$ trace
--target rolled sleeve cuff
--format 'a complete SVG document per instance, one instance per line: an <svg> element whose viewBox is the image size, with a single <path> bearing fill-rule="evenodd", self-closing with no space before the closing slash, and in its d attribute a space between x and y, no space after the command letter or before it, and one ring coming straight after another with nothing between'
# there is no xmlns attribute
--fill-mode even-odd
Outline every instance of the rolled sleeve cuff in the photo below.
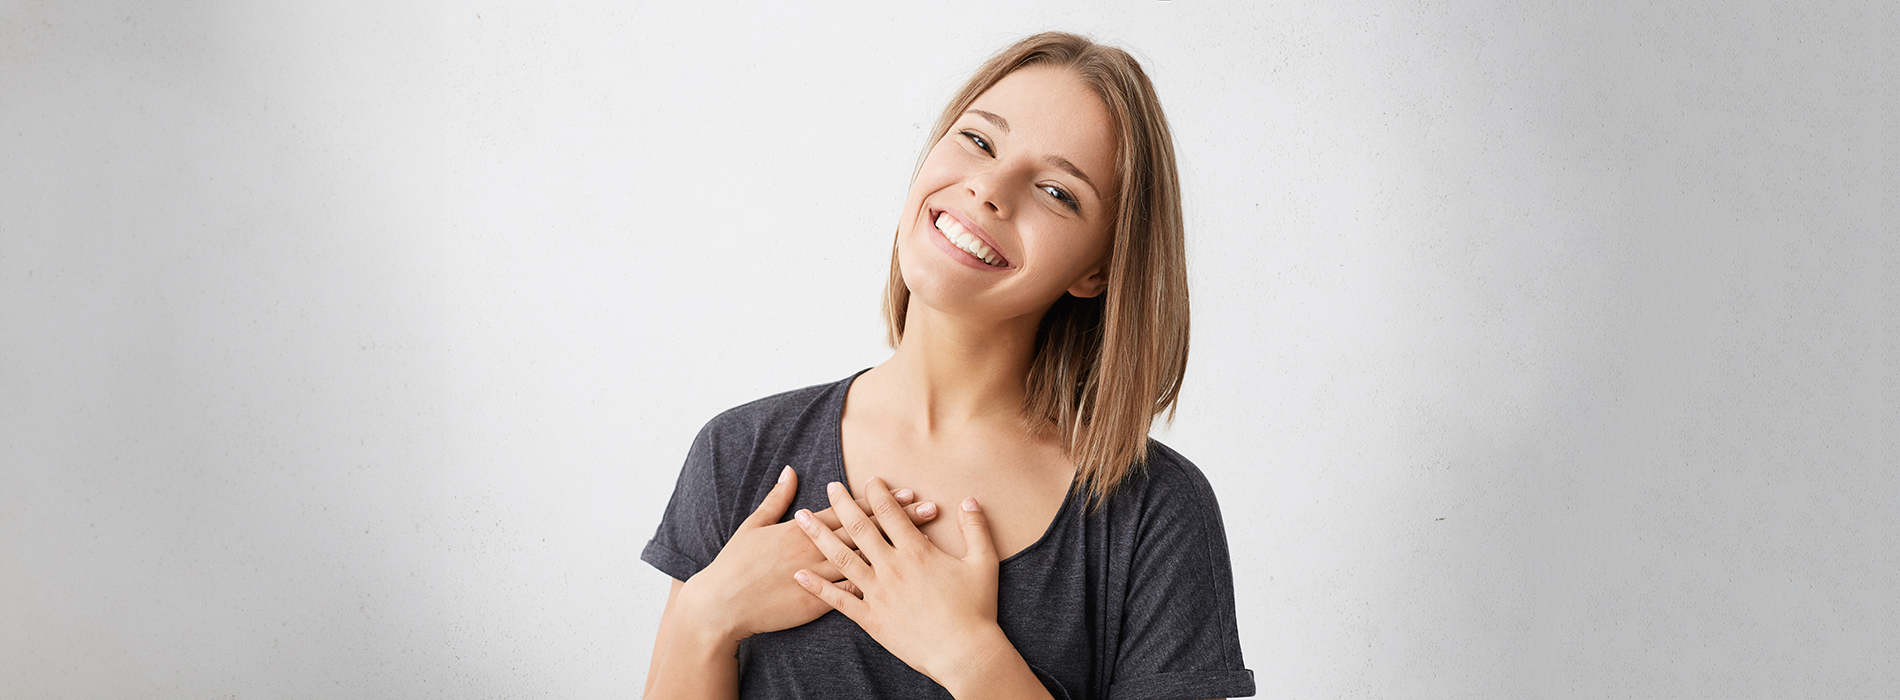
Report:
<svg viewBox="0 0 1900 700"><path fill-rule="evenodd" d="M1109 700L1200 700L1212 698L1250 697L1256 693L1251 670L1240 669L1221 671L1195 671L1159 674L1119 681L1113 684L1108 693Z"/></svg>
<svg viewBox="0 0 1900 700"><path fill-rule="evenodd" d="M677 580L685 581L705 567L656 540L651 540L644 549L641 558L655 568Z"/></svg>

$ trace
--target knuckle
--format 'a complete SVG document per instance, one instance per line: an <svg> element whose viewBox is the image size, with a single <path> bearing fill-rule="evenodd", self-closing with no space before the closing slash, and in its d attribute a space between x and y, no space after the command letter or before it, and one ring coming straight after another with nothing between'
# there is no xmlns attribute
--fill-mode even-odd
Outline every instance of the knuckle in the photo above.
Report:
<svg viewBox="0 0 1900 700"><path fill-rule="evenodd" d="M895 500L887 499L879 499L873 505L873 512L880 517L890 516L903 508Z"/></svg>
<svg viewBox="0 0 1900 700"><path fill-rule="evenodd" d="M866 519L860 519L847 525L844 529L860 542L868 541L868 538L879 536L877 528L873 521Z"/></svg>
<svg viewBox="0 0 1900 700"><path fill-rule="evenodd" d="M841 549L830 555L829 559L833 565L841 571L845 570L856 557L851 550L845 549Z"/></svg>

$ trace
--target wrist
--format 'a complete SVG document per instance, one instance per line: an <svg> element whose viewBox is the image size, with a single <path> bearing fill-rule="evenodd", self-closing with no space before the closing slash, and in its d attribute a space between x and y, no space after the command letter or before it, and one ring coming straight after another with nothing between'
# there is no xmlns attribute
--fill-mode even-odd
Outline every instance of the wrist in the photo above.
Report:
<svg viewBox="0 0 1900 700"><path fill-rule="evenodd" d="M668 633L672 639L697 647L736 651L737 643L748 635L734 627L732 616L726 613L733 608L709 593L704 585L695 586L695 577L683 583L675 603L676 623Z"/></svg>
<svg viewBox="0 0 1900 700"><path fill-rule="evenodd" d="M996 697L995 691L1020 685L1026 680L1040 691L1041 683L999 626L992 624L974 633L956 636L960 643L950 646L945 657L927 674L955 698Z"/></svg>

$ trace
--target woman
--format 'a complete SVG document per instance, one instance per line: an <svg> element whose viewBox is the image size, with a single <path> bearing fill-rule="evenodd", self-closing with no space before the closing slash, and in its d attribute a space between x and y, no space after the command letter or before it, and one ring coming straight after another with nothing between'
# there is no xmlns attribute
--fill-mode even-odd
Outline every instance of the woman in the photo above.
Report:
<svg viewBox="0 0 1900 700"><path fill-rule="evenodd" d="M1206 480L1188 460L1146 437L1152 419L1174 405L1187 357L1187 293L1178 187L1169 131L1146 75L1127 54L1066 33L1032 35L992 58L966 84L940 117L900 215L885 308L895 355L850 379L762 399L715 417L695 440L664 520L642 557L674 578L649 674L648 697L1202 698L1253 694L1238 646L1229 562L1220 516ZM936 503L953 504L954 517L940 517Z"/></svg>

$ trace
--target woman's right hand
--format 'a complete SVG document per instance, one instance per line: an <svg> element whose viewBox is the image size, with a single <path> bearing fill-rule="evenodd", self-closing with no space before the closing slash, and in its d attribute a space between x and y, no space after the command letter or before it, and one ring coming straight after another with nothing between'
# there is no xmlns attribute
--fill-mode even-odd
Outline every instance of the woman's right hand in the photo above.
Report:
<svg viewBox="0 0 1900 700"><path fill-rule="evenodd" d="M742 524L710 565L686 581L679 591L674 612L733 643L755 634L801 626L832 610L830 606L793 582L792 574L803 568L851 590L851 585L795 522L778 522L794 500L798 478L789 465L781 472L780 480ZM920 525L936 518L939 508L932 502L912 503L914 496L902 488L898 496L913 524ZM812 514L837 534L847 547L857 548L831 508Z"/></svg>

